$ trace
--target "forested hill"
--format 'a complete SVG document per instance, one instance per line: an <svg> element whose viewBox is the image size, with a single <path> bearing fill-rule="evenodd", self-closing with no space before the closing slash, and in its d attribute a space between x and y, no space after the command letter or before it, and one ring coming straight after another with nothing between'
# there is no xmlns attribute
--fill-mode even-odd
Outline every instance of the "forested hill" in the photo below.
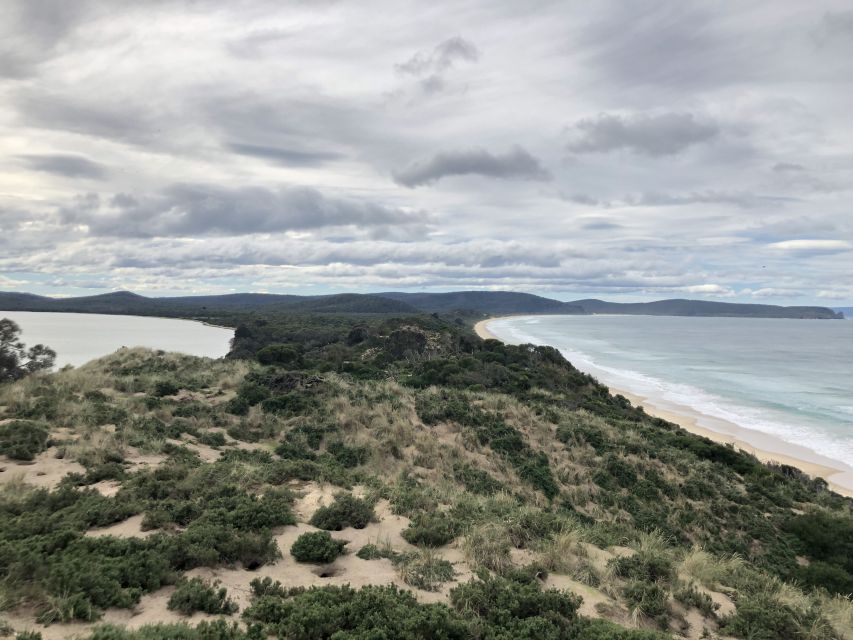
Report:
<svg viewBox="0 0 853 640"><path fill-rule="evenodd" d="M781 318L808 319L841 319L844 315L826 307L810 306L784 306L734 303L681 299L664 300L645 303L615 303L594 299L586 299L569 303L583 308L586 313L602 314L649 315L680 316L730 317Z"/></svg>
<svg viewBox="0 0 853 640"><path fill-rule="evenodd" d="M58 299L17 292L0 292L0 311L40 311L172 316L220 316L249 311L297 313L394 314L422 312L431 313L466 313L474 315L547 314L606 314L819 319L839 319L844 315L825 307L808 306L790 307L677 299L642 303L615 303L592 299L565 302L525 293L498 291L460 291L445 293L413 293L389 292L374 294L341 294L308 296L244 293L223 295L150 298L129 292L117 292L92 296Z"/></svg>

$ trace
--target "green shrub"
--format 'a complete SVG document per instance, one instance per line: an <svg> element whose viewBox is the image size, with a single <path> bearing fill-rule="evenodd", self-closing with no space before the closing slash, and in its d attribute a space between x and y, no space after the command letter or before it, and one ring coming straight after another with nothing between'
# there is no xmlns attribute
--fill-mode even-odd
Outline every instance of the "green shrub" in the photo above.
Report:
<svg viewBox="0 0 853 640"><path fill-rule="evenodd" d="M577 612L582 600L579 596L553 589L543 591L536 582L519 582L495 576L491 576L484 572L477 579L455 587L450 593L450 601L455 608L467 614L476 616L483 622L503 634L496 637L517 638L572 638L572 631L578 618Z"/></svg>
<svg viewBox="0 0 853 640"><path fill-rule="evenodd" d="M262 364L269 365L285 365L298 366L301 361L301 349L299 344L271 344L259 350L256 355L257 360Z"/></svg>
<svg viewBox="0 0 853 640"><path fill-rule="evenodd" d="M668 625L669 615L667 591L658 584L634 580L623 588L622 593L630 610L637 610L644 615L655 620L664 630Z"/></svg>
<svg viewBox="0 0 853 640"><path fill-rule="evenodd" d="M350 526L360 530L376 519L372 504L366 500L357 498L349 493L339 493L332 504L319 508L312 516L310 523L318 528L330 531L339 531Z"/></svg>
<svg viewBox="0 0 853 640"><path fill-rule="evenodd" d="M342 466L348 468L352 468L366 463L370 455L370 448L362 446L354 447L345 445L339 441L332 441L327 446L327 452Z"/></svg>
<svg viewBox="0 0 853 640"><path fill-rule="evenodd" d="M177 583L176 589L168 600L167 608L188 616L197 611L212 614L221 614L230 615L237 611L237 606L227 595L227 589L219 586L219 581L211 583L196 577L188 580L183 579Z"/></svg>
<svg viewBox="0 0 853 640"><path fill-rule="evenodd" d="M220 447L226 445L226 439L223 433L216 431L208 431L203 433L198 437L198 441L202 444L213 447Z"/></svg>
<svg viewBox="0 0 853 640"><path fill-rule="evenodd" d="M180 385L176 381L169 379L163 379L155 382L153 393L155 397L159 398L176 395L181 389Z"/></svg>
<svg viewBox="0 0 853 640"><path fill-rule="evenodd" d="M299 562L324 564L332 562L345 552L346 541L333 539L327 531L311 532L301 534L291 547L290 554Z"/></svg>
<svg viewBox="0 0 853 640"><path fill-rule="evenodd" d="M228 622L221 619L207 621L201 621L194 627L183 624L161 624L147 625L135 630L109 625L98 626L87 640L257 640L257 636L251 636L243 632L236 622Z"/></svg>
<svg viewBox="0 0 853 640"><path fill-rule="evenodd" d="M674 591L673 595L674 599L689 608L694 607L700 611L702 615L708 618L715 616L715 612L719 607L708 594L699 591L693 584Z"/></svg>
<svg viewBox="0 0 853 640"><path fill-rule="evenodd" d="M369 543L360 548L356 555L358 557L363 560L388 559L395 563L400 559L401 555L400 553L394 551L388 546L381 546L371 543Z"/></svg>
<svg viewBox="0 0 853 640"><path fill-rule="evenodd" d="M443 604L419 604L410 591L403 591L394 586L367 586L357 590L348 586L330 587L292 589L286 598L268 596L257 599L244 613L246 620L262 625L264 634L292 640L317 640L335 637L343 639L396 638L458 640L469 640L472 636L472 624Z"/></svg>
<svg viewBox="0 0 853 640"><path fill-rule="evenodd" d="M437 591L440 585L453 579L455 572L451 563L439 557L434 553L428 550L423 550L419 552L402 555L394 559L404 583L416 588L428 591Z"/></svg>
<svg viewBox="0 0 853 640"><path fill-rule="evenodd" d="M402 537L411 544L420 546L435 547L443 546L449 543L459 535L460 528L456 520L441 512L421 513L415 516L407 529L402 532Z"/></svg>
<svg viewBox="0 0 853 640"><path fill-rule="evenodd" d="M670 583L674 576L674 568L671 561L666 557L649 552L640 552L630 556L624 556L611 559L607 565L612 567L615 574L620 577L638 581Z"/></svg>
<svg viewBox="0 0 853 640"><path fill-rule="evenodd" d="M468 492L480 495L492 495L502 490L503 485L486 472L476 468L469 464L458 463L453 466L454 478L463 485Z"/></svg>
<svg viewBox="0 0 853 640"><path fill-rule="evenodd" d="M0 453L17 460L32 461L36 455L46 449L49 437L49 432L39 424L30 421L16 420L0 426Z"/></svg>
<svg viewBox="0 0 853 640"><path fill-rule="evenodd" d="M800 632L802 620L792 608L772 598L760 595L752 598L740 599L737 603L737 608L734 613L724 617L720 621L720 631L726 634L747 640L795 640L803 637Z"/></svg>

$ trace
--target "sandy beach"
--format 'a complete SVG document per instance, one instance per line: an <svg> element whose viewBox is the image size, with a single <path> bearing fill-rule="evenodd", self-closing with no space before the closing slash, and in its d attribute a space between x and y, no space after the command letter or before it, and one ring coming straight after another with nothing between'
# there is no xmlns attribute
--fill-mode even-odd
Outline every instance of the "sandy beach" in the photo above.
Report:
<svg viewBox="0 0 853 640"><path fill-rule="evenodd" d="M808 449L782 440L767 434L747 429L733 423L705 416L687 407L677 406L663 407L655 404L654 400L609 386L611 393L623 395L635 405L640 406L650 415L675 423L690 432L722 444L730 444L755 456L763 462L772 462L789 465L800 469L812 477L819 477L826 480L832 490L847 497L853 497L853 470L844 468L843 464L826 458ZM501 339L487 328L489 323L507 316L489 318L478 322L474 326L475 331L482 339ZM719 431L705 425L717 426Z"/></svg>

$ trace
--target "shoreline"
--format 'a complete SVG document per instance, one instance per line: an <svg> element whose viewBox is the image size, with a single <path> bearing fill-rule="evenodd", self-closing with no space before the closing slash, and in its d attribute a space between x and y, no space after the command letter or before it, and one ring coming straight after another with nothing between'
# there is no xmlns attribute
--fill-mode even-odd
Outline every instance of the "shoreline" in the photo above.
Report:
<svg viewBox="0 0 853 640"><path fill-rule="evenodd" d="M826 458L805 448L764 433L748 429L736 424L709 417L687 407L677 406L661 406L652 399L608 385L606 385L612 394L622 395L636 406L642 407L647 414L676 424L692 434L707 438L719 444L730 445L753 455L761 461L783 464L795 467L812 477L819 477L826 481L832 491L853 499L853 470L845 469L843 464ZM487 327L493 321L514 316L499 316L479 321L474 326L475 333L483 339L502 340ZM702 425L700 421L720 424L726 431L718 430ZM812 460L807 459L796 449L802 449Z"/></svg>

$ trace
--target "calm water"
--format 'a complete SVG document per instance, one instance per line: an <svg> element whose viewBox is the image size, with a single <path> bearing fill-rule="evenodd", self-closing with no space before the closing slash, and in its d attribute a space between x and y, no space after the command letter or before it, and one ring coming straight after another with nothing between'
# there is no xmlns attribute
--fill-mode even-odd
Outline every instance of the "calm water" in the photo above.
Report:
<svg viewBox="0 0 853 640"><path fill-rule="evenodd" d="M488 328L498 337L512 343L528 342L556 346L577 367L592 374L607 385L649 398L652 405L676 410L685 406L699 414L773 436L853 467L853 321L830 321L632 316L542 316L499 319L489 323Z"/></svg>
<svg viewBox="0 0 853 640"><path fill-rule="evenodd" d="M0 318L6 317L16 322L22 328L22 340L29 346L42 343L57 351L57 363L59 367L69 364L76 366L111 353L124 346L133 347L139 346L217 358L226 355L234 331L230 329L209 326L195 321L146 317L88 314L0 311Z"/></svg>

